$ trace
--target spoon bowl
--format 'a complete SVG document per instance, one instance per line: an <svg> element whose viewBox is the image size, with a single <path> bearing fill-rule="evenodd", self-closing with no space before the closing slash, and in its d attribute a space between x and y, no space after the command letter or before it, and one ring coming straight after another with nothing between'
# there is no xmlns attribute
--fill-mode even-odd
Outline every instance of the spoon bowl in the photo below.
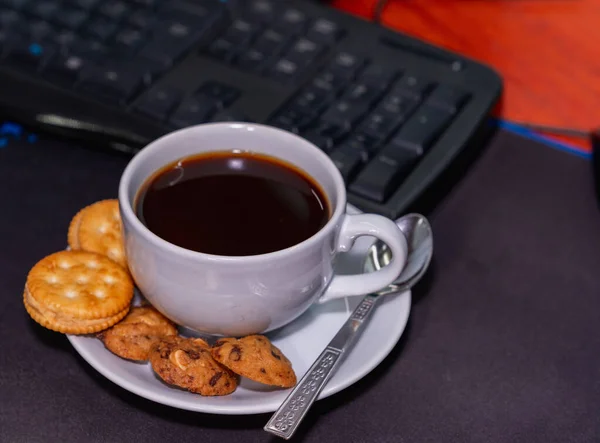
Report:
<svg viewBox="0 0 600 443"><path fill-rule="evenodd" d="M404 291L409 289L417 283L428 268L433 254L433 235L431 227L427 219L423 215L413 213L402 217L395 222L406 238L408 249L406 265L396 280L387 287L378 292L378 295L386 295ZM365 272L371 272L379 269L390 263L393 258L391 250L382 241L378 241L369 248L367 259L365 263Z"/></svg>

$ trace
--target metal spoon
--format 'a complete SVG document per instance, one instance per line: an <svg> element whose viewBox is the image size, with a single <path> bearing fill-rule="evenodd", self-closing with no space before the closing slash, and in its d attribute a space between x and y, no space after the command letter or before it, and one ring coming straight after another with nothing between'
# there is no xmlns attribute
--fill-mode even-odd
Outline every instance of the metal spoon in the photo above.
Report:
<svg viewBox="0 0 600 443"><path fill-rule="evenodd" d="M417 283L428 268L433 252L433 238L430 224L424 216L417 214L409 214L395 221L407 239L408 249L407 264L394 282L377 293L366 295L349 318L284 401L265 426L263 430L287 440L291 438L314 402L339 365L343 356L349 352L363 330L363 326L369 318L377 303L383 296L400 293L409 289ZM370 262L376 270L391 262L391 252L384 243L378 242L371 247L365 267L366 271Z"/></svg>

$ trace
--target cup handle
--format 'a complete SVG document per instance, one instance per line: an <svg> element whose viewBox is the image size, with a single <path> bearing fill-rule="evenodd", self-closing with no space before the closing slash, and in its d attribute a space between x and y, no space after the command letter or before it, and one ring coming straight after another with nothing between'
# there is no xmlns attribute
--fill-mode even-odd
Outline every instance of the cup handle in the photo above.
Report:
<svg viewBox="0 0 600 443"><path fill-rule="evenodd" d="M357 238L363 236L372 236L384 242L392 252L392 261L383 268L374 272L351 275L334 275L327 289L317 302L321 303L339 298L362 295L378 291L391 283L396 279L406 264L407 252L407 242L402 232L393 221L383 216L372 214L363 214L353 215L345 214L338 240L337 252L349 252Z"/></svg>

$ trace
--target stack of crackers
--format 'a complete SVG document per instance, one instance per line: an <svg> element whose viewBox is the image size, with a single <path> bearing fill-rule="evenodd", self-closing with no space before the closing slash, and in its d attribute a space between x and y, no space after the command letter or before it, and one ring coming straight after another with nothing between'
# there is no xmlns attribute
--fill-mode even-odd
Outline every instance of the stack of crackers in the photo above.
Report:
<svg viewBox="0 0 600 443"><path fill-rule="evenodd" d="M165 382L199 394L210 396L231 394L237 387L241 376L269 385L287 388L296 385L296 377L290 361L265 336L255 335L239 338L222 338L212 346L200 338L186 338L179 335L176 325L150 305L132 307L134 283L128 269L123 239L118 200L102 200L81 210L72 219L67 235L69 250L57 252L40 260L29 272L24 291L24 305L31 318L44 327L64 334L93 334L103 342L108 350L125 359L138 362L149 361L156 374Z"/></svg>
<svg viewBox="0 0 600 443"><path fill-rule="evenodd" d="M129 311L134 292L134 284L127 268L121 230L121 223L118 202L114 200L105 200L84 208L73 218L68 231L68 243L70 250L57 252L46 257L37 263L29 272L24 290L24 303L27 311L34 320L49 329L68 334L87 334L102 331L112 326L124 318Z"/></svg>

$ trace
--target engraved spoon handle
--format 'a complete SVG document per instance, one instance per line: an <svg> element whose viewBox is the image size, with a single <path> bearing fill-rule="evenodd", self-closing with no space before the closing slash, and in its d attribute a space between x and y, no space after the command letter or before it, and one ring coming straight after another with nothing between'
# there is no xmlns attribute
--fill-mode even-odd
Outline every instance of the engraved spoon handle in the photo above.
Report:
<svg viewBox="0 0 600 443"><path fill-rule="evenodd" d="M361 327L369 317L379 297L375 295L366 295L351 316L345 323L323 351L265 426L264 430L277 436L287 439L291 438L312 405L340 363L343 354L349 351L362 331Z"/></svg>

